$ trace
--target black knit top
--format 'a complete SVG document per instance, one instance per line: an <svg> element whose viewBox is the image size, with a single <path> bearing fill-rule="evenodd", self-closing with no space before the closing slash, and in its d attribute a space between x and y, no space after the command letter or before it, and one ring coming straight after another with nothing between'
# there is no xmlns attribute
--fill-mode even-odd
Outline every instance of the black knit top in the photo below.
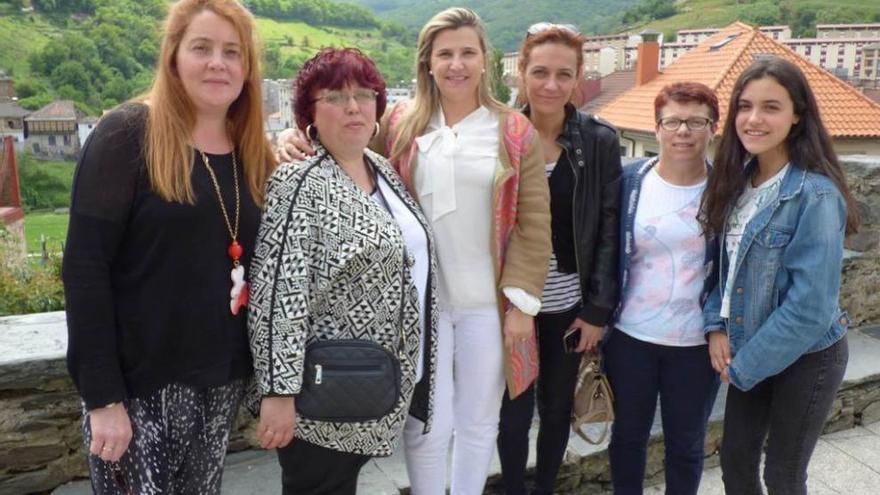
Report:
<svg viewBox="0 0 880 495"><path fill-rule="evenodd" d="M147 109L143 104L127 104L103 117L83 147L74 177L68 235L63 264L68 332L68 369L88 409L128 398L142 397L174 381L196 386L218 386L251 374L251 361L246 327L247 311L243 308L236 317L230 313L231 261L226 252L231 241L211 178L197 151L191 177L196 200L192 205L164 201L152 190L142 153ZM238 166L241 211L238 241L245 249L241 262L247 271L255 243L260 213L242 176L241 159ZM232 155L208 155L231 219L234 223L235 206Z"/></svg>

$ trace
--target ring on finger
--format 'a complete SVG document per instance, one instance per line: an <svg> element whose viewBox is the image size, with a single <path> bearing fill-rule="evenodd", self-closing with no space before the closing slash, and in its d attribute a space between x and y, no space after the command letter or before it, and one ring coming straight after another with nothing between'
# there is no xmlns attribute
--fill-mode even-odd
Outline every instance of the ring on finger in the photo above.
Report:
<svg viewBox="0 0 880 495"><path fill-rule="evenodd" d="M102 451L109 452L113 450L113 447L105 446L102 449Z"/></svg>

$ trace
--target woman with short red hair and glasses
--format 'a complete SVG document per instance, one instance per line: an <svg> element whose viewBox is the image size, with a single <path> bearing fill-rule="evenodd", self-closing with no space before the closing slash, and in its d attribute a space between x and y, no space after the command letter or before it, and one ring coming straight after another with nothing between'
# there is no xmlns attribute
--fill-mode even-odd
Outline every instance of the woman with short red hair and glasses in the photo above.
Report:
<svg viewBox="0 0 880 495"><path fill-rule="evenodd" d="M595 350L617 303L617 272L620 160L619 143L615 129L607 123L581 112L571 103L583 70L583 36L573 26L544 23L530 26L520 51L519 68L521 80L520 98L527 104L522 110L536 128L542 144L544 169L549 184L553 251L544 288L541 308L536 320L540 368L536 382L516 398L506 394L501 409L498 442L505 491L508 495L525 494L525 472L529 446L528 437L537 398L540 420L533 494L552 494L569 436L573 393L582 352ZM566 349L562 338L569 333L575 334L575 345Z"/></svg>
<svg viewBox="0 0 880 495"><path fill-rule="evenodd" d="M616 495L642 494L647 447L659 395L665 451L666 492L678 495L696 494L702 471L706 425L720 382L710 363L707 341L703 333L702 307L718 275L713 276L715 251L702 233L697 215L710 168L705 154L715 131L719 113L717 98L711 89L700 83L680 82L663 87L655 99L656 138L660 146L660 155L624 166L621 194L621 243L620 266L621 301L603 347L606 369L615 398L615 417L609 449L613 487Z"/></svg>
<svg viewBox="0 0 880 495"><path fill-rule="evenodd" d="M416 387L422 375L431 375L436 345L436 271L428 222L387 159L367 149L386 106L385 83L373 62L357 49L325 49L306 62L295 81L297 126L311 139L316 155L280 166L267 183L266 202L252 267L250 329L256 381L260 400L257 436L264 448L278 448L284 494L355 494L359 470L372 456L390 456L401 436L414 391L420 391L430 405L432 381L426 380ZM369 341L393 356L399 371L399 396L390 398L388 410L341 419L307 413L304 380L315 386L333 379L331 374L353 368L359 363L328 361L322 366L305 366L309 345L337 341ZM367 361L363 373L376 372ZM351 401L381 399L352 397ZM326 407L339 409L336 402Z"/></svg>

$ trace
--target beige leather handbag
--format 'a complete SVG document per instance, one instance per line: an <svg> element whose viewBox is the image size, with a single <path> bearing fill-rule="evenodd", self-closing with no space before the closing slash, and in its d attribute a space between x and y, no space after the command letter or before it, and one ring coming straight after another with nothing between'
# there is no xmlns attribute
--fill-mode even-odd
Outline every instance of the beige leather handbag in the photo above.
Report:
<svg viewBox="0 0 880 495"><path fill-rule="evenodd" d="M586 441L592 444L599 444L603 442L607 435L611 424L614 419L613 401L614 397L608 380L602 369L602 359L600 354L596 353L585 354L580 365L576 385L572 410L571 423L573 430ZM599 423L604 422L604 428L600 436L596 439L591 438L580 428L587 423Z"/></svg>

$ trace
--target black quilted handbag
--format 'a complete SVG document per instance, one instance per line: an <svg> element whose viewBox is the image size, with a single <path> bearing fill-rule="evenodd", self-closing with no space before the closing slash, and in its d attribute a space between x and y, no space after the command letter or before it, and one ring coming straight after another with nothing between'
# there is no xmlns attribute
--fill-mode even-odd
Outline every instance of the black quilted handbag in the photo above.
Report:
<svg viewBox="0 0 880 495"><path fill-rule="evenodd" d="M296 409L304 417L315 420L338 422L361 422L380 418L391 412L400 397L401 377L399 361L390 351L373 341L356 339L319 340L306 348L303 388L296 398Z"/></svg>

